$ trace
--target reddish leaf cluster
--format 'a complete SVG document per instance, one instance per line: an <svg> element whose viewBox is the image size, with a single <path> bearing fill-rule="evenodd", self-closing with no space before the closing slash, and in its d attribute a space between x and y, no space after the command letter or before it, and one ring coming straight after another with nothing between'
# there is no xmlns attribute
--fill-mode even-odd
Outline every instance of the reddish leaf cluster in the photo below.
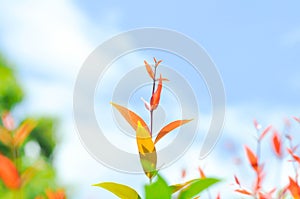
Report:
<svg viewBox="0 0 300 199"><path fill-rule="evenodd" d="M285 132L284 136L287 140L289 144L287 148L287 155L291 156L293 161L297 163L297 166L295 166L295 178L289 177L289 184L280 190L280 188L274 188L268 191L263 191L262 183L265 177L264 166L261 162L259 157L260 153L260 148L261 142L266 136L269 132L272 132L271 137L271 143L272 149L275 155L281 160L283 160L285 154L284 153L285 144L280 133L270 125L264 129L258 137L257 142L257 151L255 154L247 145L245 148L246 156L251 167L255 172L256 176L254 184L252 189L247 189L242 186L239 179L235 175L234 178L235 183L238 187L235 191L241 194L251 196L255 198L261 199L284 198L290 194L295 198L300 198L300 188L298 182L298 171L300 167L300 156L295 153L298 147L294 147L292 143L293 139L291 135ZM259 132L262 126L254 119L254 125L255 129ZM289 120L285 120L286 130L291 124ZM293 117L294 120L298 122L300 121L298 117ZM274 195L277 191L277 196L275 197Z"/></svg>

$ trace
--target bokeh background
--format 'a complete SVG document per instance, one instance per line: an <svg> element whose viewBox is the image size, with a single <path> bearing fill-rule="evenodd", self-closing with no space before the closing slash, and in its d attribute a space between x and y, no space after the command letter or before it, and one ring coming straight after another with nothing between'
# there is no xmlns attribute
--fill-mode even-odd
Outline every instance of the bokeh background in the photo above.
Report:
<svg viewBox="0 0 300 199"><path fill-rule="evenodd" d="M248 164L239 158L244 156L243 145L255 146L255 130L252 123L254 117L265 126L271 123L281 130L284 119L300 115L300 58L300 24L299 1L216 1L185 1L181 2L165 1L77 1L63 0L41 1L28 0L20 1L8 1L0 0L0 51L4 58L9 61L15 70L17 77L25 92L25 99L13 114L20 116L27 113L38 115L46 114L59 119L59 127L56 133L59 142L56 148L54 161L60 183L68 187L67 192L71 198L114 198L111 194L90 185L102 181L114 181L127 184L142 191L142 184L147 181L143 175L133 175L117 172L102 165L93 159L81 144L77 135L72 115L72 96L77 73L87 56L102 42L120 32L142 27L158 27L176 30L190 37L204 47L217 66L223 79L227 97L226 119L222 136L212 153L204 160L198 159L199 147L196 142L184 156L172 166L163 170L163 174L171 183L180 180L181 170L186 168L188 177L197 175L197 166L202 166L208 174L226 179L217 189L224 193L224 198L237 196L229 190L233 173L244 174L245 180L251 175L250 171L239 170L236 164ZM135 57L134 64L143 63L144 57ZM272 154L266 153L264 158L268 158ZM273 170L279 169L274 165Z"/></svg>

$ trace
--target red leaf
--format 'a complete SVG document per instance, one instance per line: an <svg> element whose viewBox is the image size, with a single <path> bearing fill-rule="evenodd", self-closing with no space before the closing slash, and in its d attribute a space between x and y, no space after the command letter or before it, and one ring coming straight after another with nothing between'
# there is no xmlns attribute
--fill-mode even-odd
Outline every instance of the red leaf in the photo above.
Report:
<svg viewBox="0 0 300 199"><path fill-rule="evenodd" d="M261 134L259 138L259 140L262 140L269 131L271 130L272 126L273 125L269 125Z"/></svg>
<svg viewBox="0 0 300 199"><path fill-rule="evenodd" d="M276 131L274 131L272 139L272 145L275 153L278 157L282 157L282 152L281 148L282 149L281 145L282 145L281 139Z"/></svg>
<svg viewBox="0 0 300 199"><path fill-rule="evenodd" d="M151 64L147 64L149 63L145 60L144 59L144 63L147 71L149 75L153 80L154 78L154 73L150 65Z"/></svg>
<svg viewBox="0 0 300 199"><path fill-rule="evenodd" d="M287 149L289 153L293 158L293 159L299 163L300 165L300 157L294 154L294 152L290 149L289 148Z"/></svg>
<svg viewBox="0 0 300 199"><path fill-rule="evenodd" d="M238 176L234 176L234 177L236 184L239 184L237 185L241 186L239 179L236 177Z"/></svg>
<svg viewBox="0 0 300 199"><path fill-rule="evenodd" d="M137 129L138 121L140 121L142 126L149 132L151 132L150 131L147 125L143 119L135 113L132 111L122 106L112 102L111 103L122 115L126 120L132 127L136 132Z"/></svg>
<svg viewBox="0 0 300 199"><path fill-rule="evenodd" d="M300 123L300 118L293 116L293 119L299 123Z"/></svg>
<svg viewBox="0 0 300 199"><path fill-rule="evenodd" d="M245 145L246 154L248 158L248 160L252 167L255 171L258 171L258 161L257 156L253 153L251 149L250 149L246 146Z"/></svg>
<svg viewBox="0 0 300 199"><path fill-rule="evenodd" d="M261 128L261 126L255 118L253 121L254 127L257 129L255 130L260 130Z"/></svg>
<svg viewBox="0 0 300 199"><path fill-rule="evenodd" d="M221 199L220 193L219 192L216 198L217 199Z"/></svg>
<svg viewBox="0 0 300 199"><path fill-rule="evenodd" d="M186 176L186 169L182 169L181 174L181 178L185 178Z"/></svg>
<svg viewBox="0 0 300 199"><path fill-rule="evenodd" d="M162 76L160 75L159 83L157 89L153 94L150 101L151 109L151 110L155 110L159 104L161 92L162 90Z"/></svg>
<svg viewBox="0 0 300 199"><path fill-rule="evenodd" d="M177 120L175 121L170 123L161 129L156 138L154 143L156 144L158 141L170 132L175 129L193 120Z"/></svg>
<svg viewBox="0 0 300 199"><path fill-rule="evenodd" d="M146 109L150 111L151 110L151 106L150 106L149 102L148 102L143 98L140 99L143 101L146 108Z"/></svg>
<svg viewBox="0 0 300 199"><path fill-rule="evenodd" d="M244 189L236 189L235 192L236 192L247 195L252 195L251 192L248 191Z"/></svg>
<svg viewBox="0 0 300 199"><path fill-rule="evenodd" d="M21 181L17 170L15 166L11 160L4 156L0 154L0 178L8 188L13 189L17 189L20 187Z"/></svg>

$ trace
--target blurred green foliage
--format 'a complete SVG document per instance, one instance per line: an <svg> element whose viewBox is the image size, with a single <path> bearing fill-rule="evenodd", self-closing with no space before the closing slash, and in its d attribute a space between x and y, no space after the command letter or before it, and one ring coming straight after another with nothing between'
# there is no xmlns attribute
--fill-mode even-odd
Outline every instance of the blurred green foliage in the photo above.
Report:
<svg viewBox="0 0 300 199"><path fill-rule="evenodd" d="M8 67L8 63L4 60L2 56L0 56L0 113L1 113L6 110L10 110L18 103L23 99L23 95L24 95L22 90L14 75L14 71L10 68Z"/></svg>
<svg viewBox="0 0 300 199"><path fill-rule="evenodd" d="M55 171L52 164L52 155L56 144L55 133L58 120L44 115L43 117L33 119L38 123L26 139L23 145L17 148L17 156L12 152L13 146L7 146L0 142L0 153L9 158L14 162L21 178L27 179L27 181L21 180L23 181L20 189L16 190L9 189L0 178L0 198L9 199L32 199L38 196L45 196L45 191L49 189L54 190L58 188ZM20 85L15 76L14 70L9 65L7 61L0 55L0 116L7 112L12 112L23 99L24 93ZM24 121L20 124L16 124L16 128L29 118L18 118L18 121ZM16 130L10 131L12 137L16 132ZM3 127L3 122L0 118L0 127ZM32 147L33 144L36 147Z"/></svg>

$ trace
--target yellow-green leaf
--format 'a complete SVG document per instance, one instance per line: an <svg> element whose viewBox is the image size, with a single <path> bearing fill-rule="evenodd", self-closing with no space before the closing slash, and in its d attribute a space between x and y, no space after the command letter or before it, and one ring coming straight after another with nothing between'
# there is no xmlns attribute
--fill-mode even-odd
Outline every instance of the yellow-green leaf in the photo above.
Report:
<svg viewBox="0 0 300 199"><path fill-rule="evenodd" d="M202 192L203 191L207 189L211 186L220 181L220 180L213 178L203 178L201 179L197 179L195 180L183 189L181 191L179 194L178 199L183 199L192 198L196 196Z"/></svg>
<svg viewBox="0 0 300 199"><path fill-rule="evenodd" d="M154 143L156 144L159 140L173 130L179 127L180 126L185 124L193 120L191 120L191 119L189 120L177 120L173 122L170 123L161 129L156 138Z"/></svg>
<svg viewBox="0 0 300 199"><path fill-rule="evenodd" d="M139 120L138 123L136 133L136 137L138 149L140 156L140 160L144 171L148 178L150 178L150 179L155 175L156 171L157 158L156 149L151 137L149 130L143 127L143 126Z"/></svg>
<svg viewBox="0 0 300 199"><path fill-rule="evenodd" d="M12 142L12 137L8 130L4 128L0 127L0 142L1 142L7 146L10 146Z"/></svg>
<svg viewBox="0 0 300 199"><path fill-rule="evenodd" d="M141 199L141 198L137 192L132 188L128 186L125 185L112 182L104 182L102 183L101 183L93 185L94 186L100 187L109 191L117 196L122 199Z"/></svg>
<svg viewBox="0 0 300 199"><path fill-rule="evenodd" d="M145 122L142 118L132 111L128 109L127 108L112 102L111 103L121 114L132 127L136 132L137 126L138 121L140 121L143 127L150 132L149 129L149 128Z"/></svg>

